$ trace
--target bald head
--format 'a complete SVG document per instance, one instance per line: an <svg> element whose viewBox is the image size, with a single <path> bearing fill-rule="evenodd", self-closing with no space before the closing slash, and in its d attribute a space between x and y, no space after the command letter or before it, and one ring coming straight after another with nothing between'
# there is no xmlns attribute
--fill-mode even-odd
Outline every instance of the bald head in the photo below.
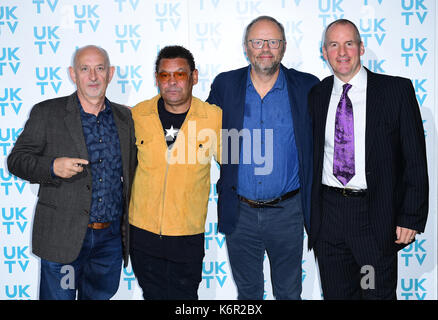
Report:
<svg viewBox="0 0 438 320"><path fill-rule="evenodd" d="M106 50L98 46L94 45L88 45L77 49L74 53L72 61L72 65L74 69L78 66L79 57L80 57L82 53L91 49L93 49L99 51L104 58L105 63L105 67L109 67L110 63L109 56Z"/></svg>

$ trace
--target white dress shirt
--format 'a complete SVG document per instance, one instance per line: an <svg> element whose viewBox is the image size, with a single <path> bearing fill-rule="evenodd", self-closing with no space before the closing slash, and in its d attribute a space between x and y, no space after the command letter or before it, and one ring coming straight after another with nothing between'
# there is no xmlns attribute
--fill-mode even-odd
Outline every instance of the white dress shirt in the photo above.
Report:
<svg viewBox="0 0 438 320"><path fill-rule="evenodd" d="M322 179L322 184L334 187L357 189L367 189L367 185L365 171L365 139L366 117L366 101L367 73L362 65L360 70L348 83L353 86L348 92L348 96L352 102L354 123L354 143L355 165L355 174L345 187L333 174L334 139L336 110L342 94L344 82L334 75L334 83L328 110L325 135L324 157Z"/></svg>

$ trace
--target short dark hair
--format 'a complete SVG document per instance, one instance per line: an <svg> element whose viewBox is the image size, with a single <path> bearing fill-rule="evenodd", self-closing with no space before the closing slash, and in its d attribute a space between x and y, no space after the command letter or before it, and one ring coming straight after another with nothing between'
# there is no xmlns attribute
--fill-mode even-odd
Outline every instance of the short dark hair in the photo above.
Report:
<svg viewBox="0 0 438 320"><path fill-rule="evenodd" d="M258 22L263 20L272 22L277 25L278 28L280 29L284 42L286 42L285 31L283 25L278 21L274 18L270 16L260 16L256 18L249 23L245 30L244 37L244 44L246 47L248 40L248 35L250 30L254 24Z"/></svg>
<svg viewBox="0 0 438 320"><path fill-rule="evenodd" d="M348 24L352 26L354 30L355 37L358 44L359 44L362 42L361 38L360 33L356 25L351 21L347 19L339 19L330 23L326 28L324 34L324 42L323 44L325 48L327 45L327 36L326 36L329 29L333 26L338 24L342 25L346 25Z"/></svg>
<svg viewBox="0 0 438 320"><path fill-rule="evenodd" d="M156 73L158 73L159 67L159 65L162 59L168 59L181 58L186 59L192 73L195 69L195 63L194 58L191 52L187 49L182 46L176 45L172 46L167 46L161 49L157 57L155 65L155 69Z"/></svg>

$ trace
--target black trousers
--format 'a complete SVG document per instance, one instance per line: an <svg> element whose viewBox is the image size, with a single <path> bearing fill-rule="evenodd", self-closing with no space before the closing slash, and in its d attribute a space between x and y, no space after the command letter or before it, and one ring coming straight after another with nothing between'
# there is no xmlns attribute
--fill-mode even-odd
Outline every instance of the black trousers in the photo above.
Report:
<svg viewBox="0 0 438 320"><path fill-rule="evenodd" d="M376 299L383 300L396 299L397 277L397 251L389 253L382 252L374 239L369 220L367 201L367 196L359 197L347 197L334 191L324 190L322 197L323 212L321 228L314 250L316 255L319 269L324 299L340 299L347 300Z"/></svg>
<svg viewBox="0 0 438 320"><path fill-rule="evenodd" d="M176 262L163 258L155 257L147 254L140 250L135 249L131 249L131 264L139 285L142 288L144 300L198 300L198 288L202 278L202 259L191 262Z"/></svg>

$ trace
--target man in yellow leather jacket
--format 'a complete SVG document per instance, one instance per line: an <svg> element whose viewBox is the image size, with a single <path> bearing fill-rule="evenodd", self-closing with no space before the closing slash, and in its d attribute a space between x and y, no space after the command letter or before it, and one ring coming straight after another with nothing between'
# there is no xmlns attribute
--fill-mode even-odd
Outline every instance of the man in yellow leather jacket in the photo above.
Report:
<svg viewBox="0 0 438 320"><path fill-rule="evenodd" d="M192 54L186 49L180 46L169 46L161 50L156 61L156 81L160 94L135 106L132 110L135 128L138 153L138 165L134 180L130 205L130 251L133 270L142 289L144 299L196 299L202 272L202 262L204 255L204 235L210 186L210 166L212 157L219 159L220 135L222 112L219 107L203 102L192 95L192 89L199 79Z"/></svg>

